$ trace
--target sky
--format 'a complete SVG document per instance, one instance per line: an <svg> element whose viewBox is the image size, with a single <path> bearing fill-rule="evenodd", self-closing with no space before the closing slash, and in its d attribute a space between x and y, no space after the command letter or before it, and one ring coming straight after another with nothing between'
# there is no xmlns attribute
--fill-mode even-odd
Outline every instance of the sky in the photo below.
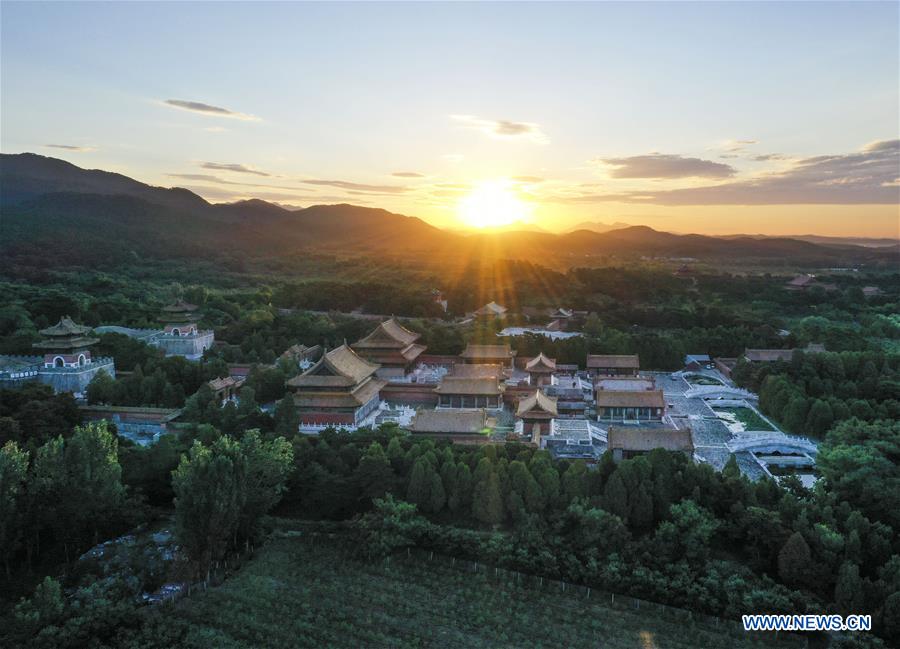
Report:
<svg viewBox="0 0 900 649"><path fill-rule="evenodd" d="M255 197L291 206L347 202L418 216L443 228L518 219L557 232L586 221L638 224L675 232L900 236L900 4L896 3L321 3L4 3L0 12L0 150L8 154L29 151L124 174L155 185L186 187L216 203Z"/></svg>

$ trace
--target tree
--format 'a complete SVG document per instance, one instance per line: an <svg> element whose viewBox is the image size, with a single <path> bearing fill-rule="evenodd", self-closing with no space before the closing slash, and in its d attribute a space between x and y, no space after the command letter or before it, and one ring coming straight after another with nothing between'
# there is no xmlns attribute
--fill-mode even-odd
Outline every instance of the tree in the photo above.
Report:
<svg viewBox="0 0 900 649"><path fill-rule="evenodd" d="M862 581L860 577L859 568L856 564L848 561L843 563L839 570L834 595L834 601L839 611L844 614L858 613L863 610L865 600Z"/></svg>
<svg viewBox="0 0 900 649"><path fill-rule="evenodd" d="M281 436L269 442L262 441L258 430L252 429L245 432L240 441L240 448L245 460L246 470L242 486L243 494L238 534L241 540L247 540L254 534L259 520L278 503L286 487L286 481L293 464L293 450L291 444Z"/></svg>
<svg viewBox="0 0 900 649"><path fill-rule="evenodd" d="M276 434L287 437L291 437L298 433L300 421L298 413L291 394L288 394L278 401L274 412L275 430Z"/></svg>
<svg viewBox="0 0 900 649"><path fill-rule="evenodd" d="M79 512L77 526L90 528L93 533L93 542L97 543L101 527L111 516L120 512L125 500L125 489L121 482L122 470L118 460L118 440L104 422L92 423L77 428L67 444L65 454L67 499L77 504Z"/></svg>
<svg viewBox="0 0 900 649"><path fill-rule="evenodd" d="M805 428L806 432L812 435L819 436L825 433L831 426L833 422L833 414L832 409L828 402L818 398L813 404L808 413Z"/></svg>
<svg viewBox="0 0 900 649"><path fill-rule="evenodd" d="M392 489L396 480L396 476L382 446L376 442L372 442L357 466L355 473L355 479L360 489L361 499L376 499L381 498Z"/></svg>
<svg viewBox="0 0 900 649"><path fill-rule="evenodd" d="M429 498L427 504L429 513L438 513L443 507L446 501L445 493L440 475L436 472L432 470L430 480Z"/></svg>
<svg viewBox="0 0 900 649"><path fill-rule="evenodd" d="M580 498L584 498L588 496L587 473L586 463L582 460L577 460L569 465L562 476L562 484L563 492L569 502Z"/></svg>
<svg viewBox="0 0 900 649"><path fill-rule="evenodd" d="M486 477L474 486L472 504L472 511L475 518L485 524L497 526L504 520L504 511L498 476L496 471L491 470ZM485 457L482 462L488 461Z"/></svg>
<svg viewBox="0 0 900 649"><path fill-rule="evenodd" d="M224 555L237 530L243 504L242 482L246 467L245 459L237 442L227 436L216 440L209 448L196 441L173 474L173 488L175 492L176 524L176 534L179 541L201 572L207 572L212 564Z"/></svg>
<svg viewBox="0 0 900 649"><path fill-rule="evenodd" d="M629 520L628 494L620 471L616 470L610 477L605 486L602 501L603 509L617 516L624 521Z"/></svg>
<svg viewBox="0 0 900 649"><path fill-rule="evenodd" d="M778 568L779 576L786 585L793 587L802 587L806 580L811 559L811 551L803 535L795 531L788 539L778 555Z"/></svg>
<svg viewBox="0 0 900 649"><path fill-rule="evenodd" d="M631 497L629 523L636 530L645 531L652 528L654 520L654 513L653 500L648 490L646 483L643 481Z"/></svg>
<svg viewBox="0 0 900 649"><path fill-rule="evenodd" d="M429 501L431 493L433 468L426 458L420 455L415 461L411 472L407 489L407 500L416 505L423 510L429 511Z"/></svg>
<svg viewBox="0 0 900 649"><path fill-rule="evenodd" d="M741 475L741 472L734 454L730 454L728 460L722 470L723 477L730 479L739 479Z"/></svg>
<svg viewBox="0 0 900 649"><path fill-rule="evenodd" d="M113 402L113 397L116 387L116 382L104 369L100 369L87 386L86 391L87 400L89 404L103 404Z"/></svg>
<svg viewBox="0 0 900 649"><path fill-rule="evenodd" d="M375 499L374 510L366 514L355 522L354 529L359 536L361 542L359 546L368 557L374 558L387 556L399 549L415 545L424 532L428 529L428 523L424 518L417 514L415 505L394 499L389 493L384 499Z"/></svg>
<svg viewBox="0 0 900 649"><path fill-rule="evenodd" d="M24 497L24 489L28 466L29 455L26 451L20 450L15 442L10 441L4 444L0 451L0 554L3 558L6 573L9 577L9 560L17 548L21 538L23 522Z"/></svg>
<svg viewBox="0 0 900 649"><path fill-rule="evenodd" d="M786 429L797 434L803 431L806 421L808 409L808 403L807 399L801 396L795 396L789 402L783 414L782 421Z"/></svg>
<svg viewBox="0 0 900 649"><path fill-rule="evenodd" d="M661 522L655 534L653 546L656 550L656 557L662 561L676 561L682 558L694 563L699 563L705 560L708 554L711 538L720 525L712 514L692 500L685 500L670 506L669 520Z"/></svg>

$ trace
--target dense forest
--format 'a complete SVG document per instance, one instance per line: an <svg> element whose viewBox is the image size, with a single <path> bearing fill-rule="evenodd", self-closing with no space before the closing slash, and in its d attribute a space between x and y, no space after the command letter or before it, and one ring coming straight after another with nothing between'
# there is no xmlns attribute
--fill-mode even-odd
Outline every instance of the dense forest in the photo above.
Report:
<svg viewBox="0 0 900 649"><path fill-rule="evenodd" d="M120 334L103 333L94 353L116 358L117 379L100 374L86 391L89 403L182 408L179 425L146 449L116 437L114 427L84 423L74 399L40 386L0 391L0 542L7 578L1 597L9 604L2 639L3 646L96 647L170 646L182 642L184 630L141 604L141 596L169 579L199 579L226 558L247 553L266 536L272 515L328 522L339 535L377 558L411 545L731 618L747 611L867 612L887 643L900 642L900 492L898 406L900 274L834 274L837 291L787 292L783 276L735 275L702 265L689 280L674 277L668 263L559 271L524 262L496 262L484 283L482 265L443 279L425 270L357 259L328 277L289 273L304 261L236 268L211 262L136 262L120 273L32 269L0 284L0 354L29 354L40 330L66 314L89 325L154 326L160 308L179 296L201 306L201 326L215 329L217 344L198 362L160 356L158 350ZM823 342L828 351L762 367L738 363L735 380L760 394L760 408L792 433L818 437L820 482L810 491L794 480L748 482L732 460L721 473L662 451L615 465L607 454L595 469L516 444L475 448L416 440L393 426L350 434L330 430L314 439L296 434L297 414L283 384L299 367L281 356L293 344L332 346L364 336L377 320L356 318L352 311L401 315L434 354L458 354L468 341L493 341L504 326L545 324L545 310L560 306L583 310L581 337L552 341L533 334L506 339L523 357L542 351L560 362L583 365L587 353L638 353L645 369L678 370L686 352L738 357L746 347L795 348ZM104 563L79 557L103 540L150 527L156 521L170 521L185 558L177 575L145 545L131 546L115 555L116 574ZM221 407L205 382L228 374L229 362L252 366L240 403ZM492 299L508 305L513 313L505 320L459 324L464 313ZM440 287L451 309L437 310L431 289ZM861 286L878 285L883 294L865 298ZM373 270L363 284L350 278L364 267Z"/></svg>

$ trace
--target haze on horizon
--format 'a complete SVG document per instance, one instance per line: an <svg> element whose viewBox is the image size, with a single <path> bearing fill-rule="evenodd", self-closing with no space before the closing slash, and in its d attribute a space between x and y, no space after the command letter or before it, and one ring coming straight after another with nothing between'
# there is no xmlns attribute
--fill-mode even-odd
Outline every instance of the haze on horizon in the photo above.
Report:
<svg viewBox="0 0 900 649"><path fill-rule="evenodd" d="M555 232L585 221L622 222L678 232L900 237L900 6L896 3L668 3L494 4L32 3L4 2L0 54L0 148L4 153L33 152L65 159L79 166L119 172L151 184L186 187L215 203L254 197L293 206L347 202L418 216L436 225L453 228L523 220Z"/></svg>

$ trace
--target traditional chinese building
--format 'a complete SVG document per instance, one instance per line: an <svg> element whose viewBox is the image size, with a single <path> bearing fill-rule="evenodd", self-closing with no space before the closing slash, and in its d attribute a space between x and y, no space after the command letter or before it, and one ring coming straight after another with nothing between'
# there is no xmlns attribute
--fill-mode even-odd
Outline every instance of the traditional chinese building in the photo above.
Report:
<svg viewBox="0 0 900 649"><path fill-rule="evenodd" d="M505 389L503 382L503 368L498 365L473 364L454 366L453 370L442 378L435 391L438 396L437 408L477 408L498 409L502 408L503 393Z"/></svg>
<svg viewBox="0 0 900 649"><path fill-rule="evenodd" d="M222 406L229 401L235 401L241 388L245 381L243 378L236 378L232 376L225 376L227 377L214 379L208 382L208 385L213 392L215 397Z"/></svg>
<svg viewBox="0 0 900 649"><path fill-rule="evenodd" d="M586 364L588 372L596 376L637 376L640 365L638 355L588 355Z"/></svg>
<svg viewBox="0 0 900 649"><path fill-rule="evenodd" d="M508 310L507 308L492 301L475 311L473 315L480 318L505 318Z"/></svg>
<svg viewBox="0 0 900 649"><path fill-rule="evenodd" d="M534 444L540 445L541 437L550 433L552 420L558 415L556 399L547 396L542 390L538 389L530 395L520 400L517 408L516 417L523 421L523 435L528 436Z"/></svg>
<svg viewBox="0 0 900 649"><path fill-rule="evenodd" d="M183 356L190 359L199 359L203 354L205 350L211 347L214 341L214 331L200 331L197 325L197 306L179 300L174 304L164 307L158 319L164 326L162 333L154 337L153 344L163 349L167 356Z"/></svg>
<svg viewBox="0 0 900 649"><path fill-rule="evenodd" d="M598 390L596 394L596 408L598 421L661 421L666 411L666 406L663 390L622 391Z"/></svg>
<svg viewBox="0 0 900 649"><path fill-rule="evenodd" d="M90 327L78 325L67 316L60 319L59 323L38 332L45 338L32 346L42 352L41 366L38 370L38 379L51 386L58 392L82 393L97 373L103 369L112 377L116 377L113 358L93 358L90 348L100 340L90 335L92 331Z"/></svg>
<svg viewBox="0 0 900 649"><path fill-rule="evenodd" d="M489 435L495 422L488 415L485 409L478 409L464 410L459 409L449 410L440 410L422 409L416 413L409 427L410 432L416 436L448 438L457 443L485 443L490 441Z"/></svg>
<svg viewBox="0 0 900 649"><path fill-rule="evenodd" d="M556 372L556 361L547 357L541 352L538 356L530 360L526 364L525 369L529 376L531 385L536 386L543 386L551 384L553 372Z"/></svg>
<svg viewBox="0 0 900 649"><path fill-rule="evenodd" d="M471 364L491 364L500 365L506 368L512 369L516 353L509 345L482 345L469 343L466 348L460 356L464 363Z"/></svg>
<svg viewBox="0 0 900 649"><path fill-rule="evenodd" d="M629 427L611 426L608 432L608 448L612 453L614 461L618 462L622 460L645 454L657 448L684 453L690 458L693 454L694 449L691 428L651 427Z"/></svg>
<svg viewBox="0 0 900 649"><path fill-rule="evenodd" d="M611 391L644 391L656 389L656 381L652 376L646 377L620 376L601 376L594 379L594 392L602 390Z"/></svg>
<svg viewBox="0 0 900 649"><path fill-rule="evenodd" d="M345 343L339 347L324 354L315 365L302 374L288 380L287 385L293 393L293 399L299 415L302 429L304 424L315 426L332 425L354 427L365 425L370 417L377 411L380 401L380 391L387 383L376 376L378 365L364 360Z"/></svg>
<svg viewBox="0 0 900 649"><path fill-rule="evenodd" d="M401 377L414 368L418 357L425 351L426 346L415 343L421 335L405 328L393 317L381 323L368 335L351 346L361 356L370 362L380 364L378 375L383 378Z"/></svg>

